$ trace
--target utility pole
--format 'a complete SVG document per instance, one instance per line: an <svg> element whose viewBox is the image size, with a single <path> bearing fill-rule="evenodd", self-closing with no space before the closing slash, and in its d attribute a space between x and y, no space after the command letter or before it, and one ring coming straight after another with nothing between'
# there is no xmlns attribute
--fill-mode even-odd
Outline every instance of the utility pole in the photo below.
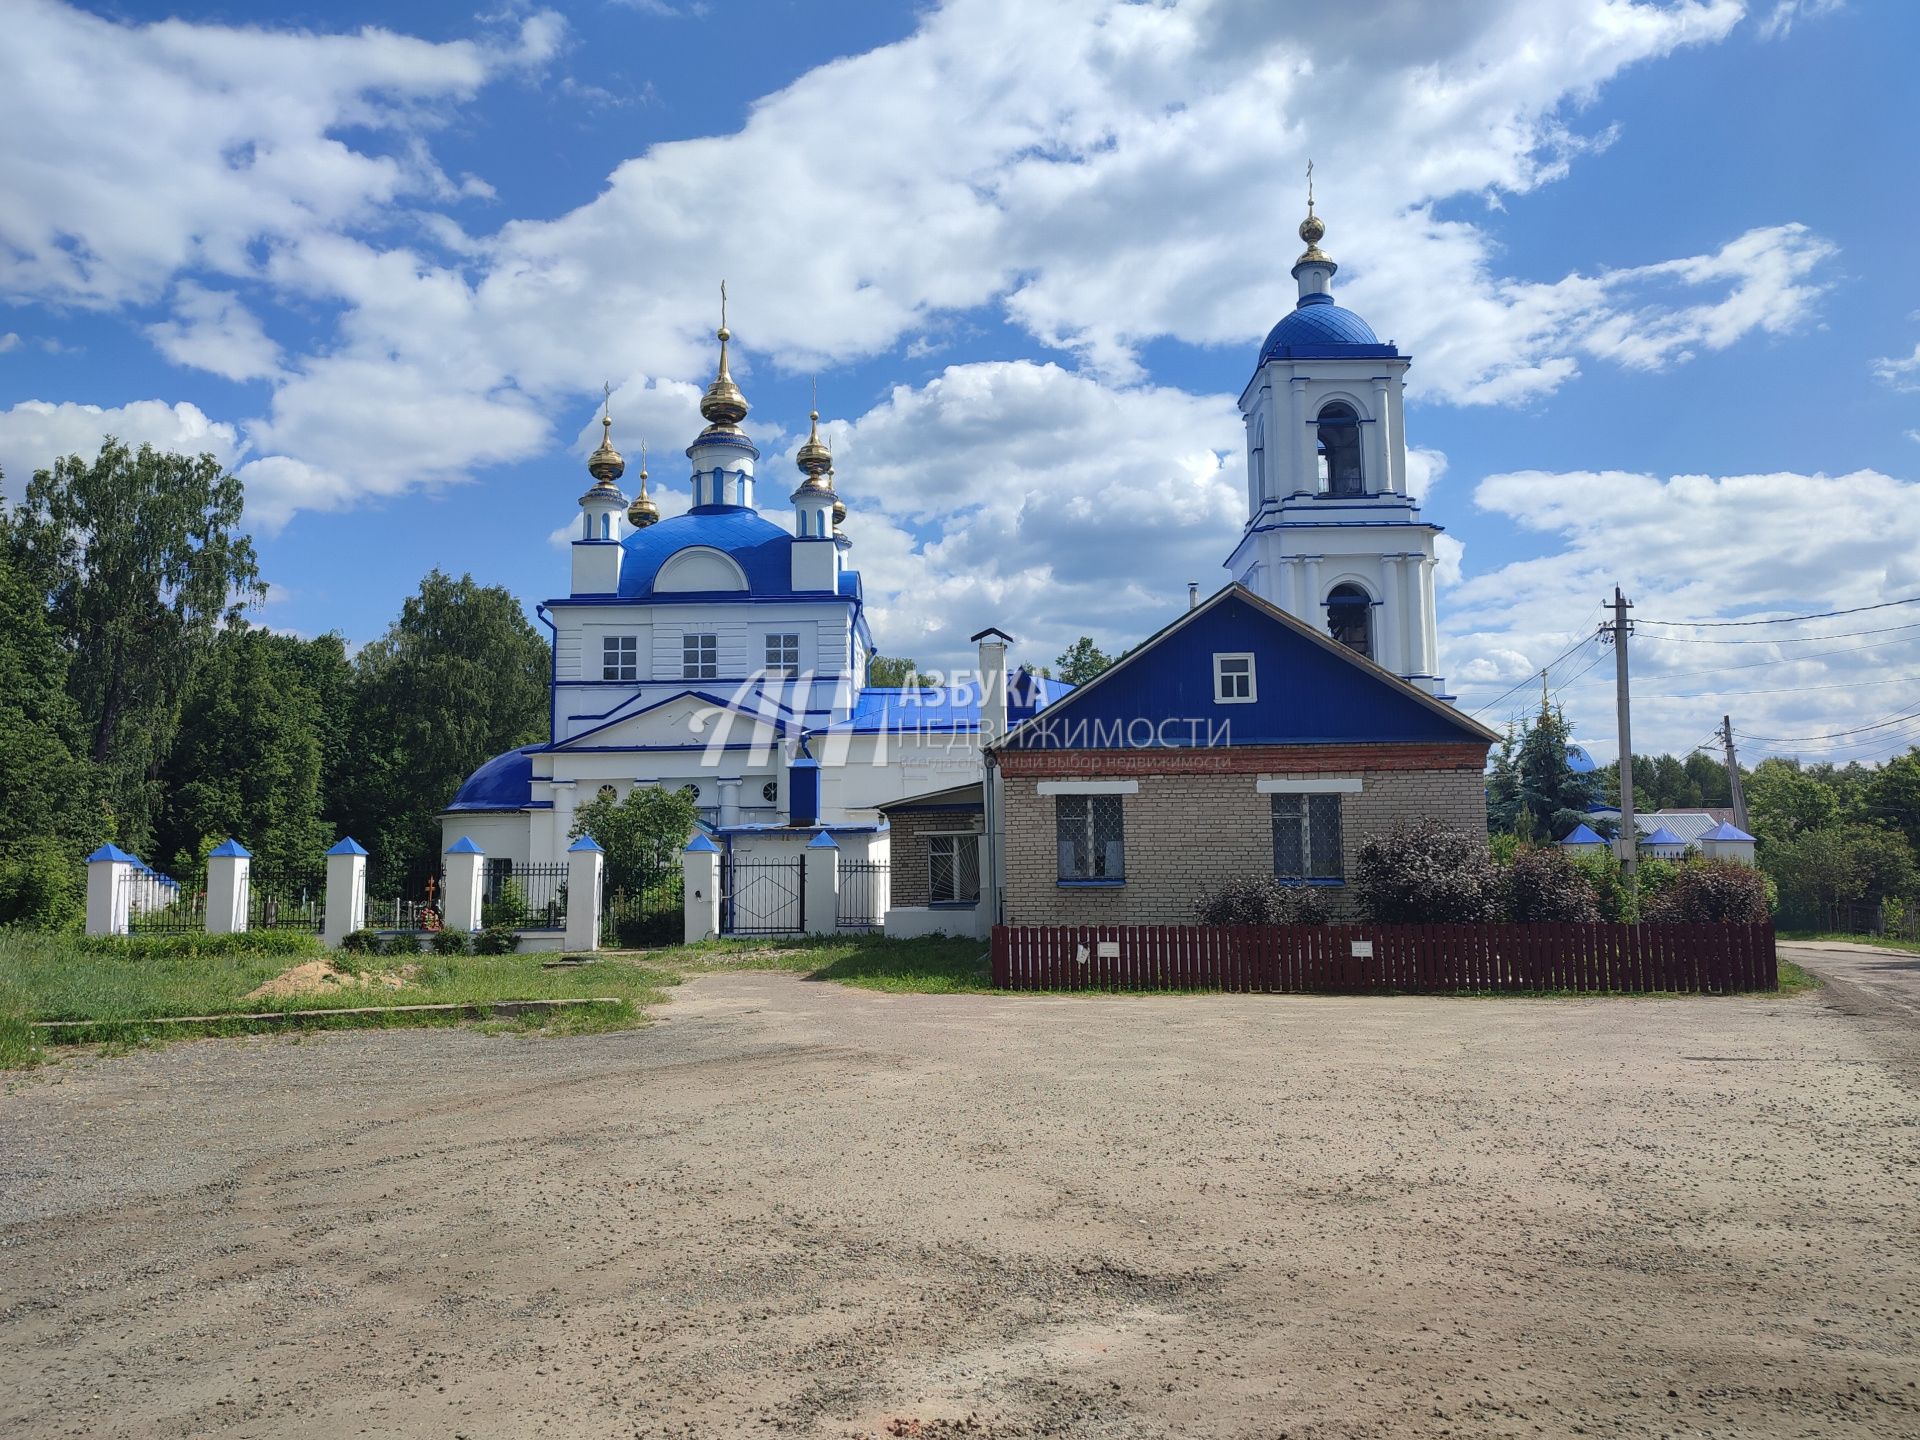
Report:
<svg viewBox="0 0 1920 1440"><path fill-rule="evenodd" d="M1611 631L1616 654L1616 697L1619 758L1618 763L1621 819L1616 849L1627 880L1631 885L1637 877L1637 830L1635 824L1633 784L1633 759L1630 728L1630 702L1628 640L1631 628L1627 613L1632 607L1617 585L1610 606L1614 614L1612 622L1601 628Z"/></svg>
<svg viewBox="0 0 1920 1440"><path fill-rule="evenodd" d="M1732 806L1735 818L1734 823L1740 829L1749 833L1748 812L1736 756L1730 716L1723 716L1722 737L1724 746L1725 766L1729 780Z"/></svg>

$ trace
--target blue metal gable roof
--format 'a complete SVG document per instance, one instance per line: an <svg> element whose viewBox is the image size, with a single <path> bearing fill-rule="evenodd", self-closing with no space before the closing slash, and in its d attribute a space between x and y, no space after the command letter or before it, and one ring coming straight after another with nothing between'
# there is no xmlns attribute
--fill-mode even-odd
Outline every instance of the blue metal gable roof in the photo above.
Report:
<svg viewBox="0 0 1920 1440"><path fill-rule="evenodd" d="M1492 743L1492 732L1319 636L1236 585L1160 632L1107 672L1012 732L1004 745L1019 749L1131 749L1304 744L1442 742ZM1254 657L1254 701L1222 704L1214 700L1213 656L1218 653L1251 653Z"/></svg>
<svg viewBox="0 0 1920 1440"><path fill-rule="evenodd" d="M869 687L860 693L848 718L825 728L831 730L857 733L976 732L980 721L980 695L977 685L964 685L952 688L910 687ZM1024 679L1037 709L1043 709L1071 693L1075 687L1056 679L1028 675Z"/></svg>

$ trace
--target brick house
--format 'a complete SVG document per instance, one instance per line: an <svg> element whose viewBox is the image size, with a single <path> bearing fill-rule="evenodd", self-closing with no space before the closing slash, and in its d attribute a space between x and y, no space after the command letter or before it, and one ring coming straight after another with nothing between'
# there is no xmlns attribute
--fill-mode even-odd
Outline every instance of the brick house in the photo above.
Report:
<svg viewBox="0 0 1920 1440"><path fill-rule="evenodd" d="M988 928L987 909L982 904L985 815L983 783L976 782L929 794L906 797L879 807L890 828L891 856L886 934L896 939L929 934L986 936Z"/></svg>
<svg viewBox="0 0 1920 1440"><path fill-rule="evenodd" d="M1268 874L1324 888L1336 918L1355 913L1346 884L1362 839L1403 819L1430 818L1479 833L1485 830L1484 768L1494 733L1408 681L1234 583L1190 610L1094 680L1017 726L988 748L988 817L1000 919L1009 924L1179 923L1190 920L1199 893L1235 875Z"/></svg>

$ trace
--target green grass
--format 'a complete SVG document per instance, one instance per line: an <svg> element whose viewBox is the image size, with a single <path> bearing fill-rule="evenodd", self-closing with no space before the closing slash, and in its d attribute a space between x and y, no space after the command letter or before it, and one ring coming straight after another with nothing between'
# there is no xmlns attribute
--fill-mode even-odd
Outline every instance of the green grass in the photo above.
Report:
<svg viewBox="0 0 1920 1440"><path fill-rule="evenodd" d="M245 1033L268 1025L216 1018L230 1014L607 997L614 1003L498 1022L511 1027L572 1031L629 1027L680 978L675 973L625 959L558 969L542 968L543 955L437 957L426 953L412 960L359 957L360 969L416 966L405 987L343 985L318 993L248 1000L248 993L292 966L327 954L309 937L294 945L275 938L273 954L247 947L245 936L218 946L166 945L139 938L110 943L0 930L0 1067L15 1068L35 1063L46 1041L88 1040L127 1041L194 1034ZM301 1023L307 1028L460 1023L460 1017L398 1013L317 1017ZM152 1025L153 1020L186 1016L216 1017L201 1026ZM46 1035L31 1028L32 1021L64 1021L72 1024Z"/></svg>
<svg viewBox="0 0 1920 1440"><path fill-rule="evenodd" d="M1777 940L1784 943L1822 941L1839 941L1913 953L1920 953L1920 940L1913 940L1851 933L1807 930L1809 931L1781 931L1777 933Z"/></svg>
<svg viewBox="0 0 1920 1440"><path fill-rule="evenodd" d="M1817 977L1796 964L1783 958L1777 959L1778 993L1784 995L1803 993L1819 988L1821 983Z"/></svg>

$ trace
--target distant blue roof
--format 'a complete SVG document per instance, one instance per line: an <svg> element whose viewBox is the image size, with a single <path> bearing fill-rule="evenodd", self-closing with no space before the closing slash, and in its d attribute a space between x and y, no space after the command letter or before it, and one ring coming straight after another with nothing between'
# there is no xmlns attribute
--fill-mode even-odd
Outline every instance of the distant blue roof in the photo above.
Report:
<svg viewBox="0 0 1920 1440"><path fill-rule="evenodd" d="M850 717L827 728L858 733L970 732L978 729L980 717L980 698L978 686L960 685L947 688L902 687L870 687L859 694ZM1074 686L1049 677L1027 676L1024 684L1031 696L1034 710L1042 709L1072 693ZM1023 719L1031 712L1021 707L1016 719Z"/></svg>
<svg viewBox="0 0 1920 1440"><path fill-rule="evenodd" d="M1753 842L1755 837L1740 829L1729 822L1722 821L1711 830L1700 836L1700 840L1746 842Z"/></svg>
<svg viewBox="0 0 1920 1440"><path fill-rule="evenodd" d="M496 811L526 808L531 802L531 754L544 746L528 745L499 755L487 761L467 778L448 807L448 811Z"/></svg>
<svg viewBox="0 0 1920 1440"><path fill-rule="evenodd" d="M1571 743L1566 746L1568 769L1574 773L1592 773L1598 768L1590 755L1581 745Z"/></svg>
<svg viewBox="0 0 1920 1440"><path fill-rule="evenodd" d="M1684 846L1687 842L1667 826L1661 825L1651 833L1643 837L1643 843L1650 845Z"/></svg>
<svg viewBox="0 0 1920 1440"><path fill-rule="evenodd" d="M1596 845L1607 845L1605 839L1583 822L1559 842L1563 846Z"/></svg>
<svg viewBox="0 0 1920 1440"><path fill-rule="evenodd" d="M1271 329L1260 353L1259 364L1275 359L1395 357L1399 352L1391 345L1382 343L1368 324L1358 315L1335 304L1329 295L1317 293L1302 297L1296 308Z"/></svg>

